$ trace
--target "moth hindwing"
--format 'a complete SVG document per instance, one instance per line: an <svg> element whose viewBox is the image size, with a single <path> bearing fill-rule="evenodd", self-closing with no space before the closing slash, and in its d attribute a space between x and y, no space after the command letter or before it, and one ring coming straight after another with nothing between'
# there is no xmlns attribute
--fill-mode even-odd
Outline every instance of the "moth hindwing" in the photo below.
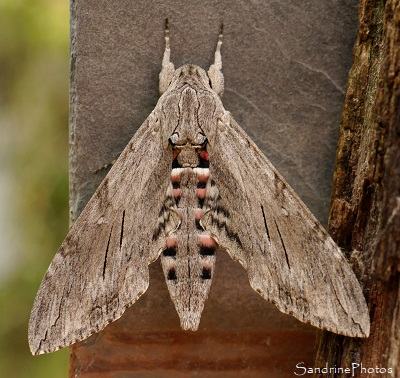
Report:
<svg viewBox="0 0 400 378"><path fill-rule="evenodd" d="M221 58L222 30L219 37L214 63L207 72L194 65L184 65L176 70L170 60L169 31L166 27L166 46L160 76L160 91L162 95L155 108L128 144L71 229L52 262L41 284L32 310L29 327L29 342L33 355L54 351L86 338L116 319L147 290L149 283L148 265L160 257L167 285L184 330L196 330L210 289L216 262L216 250L219 246L247 270L251 287L280 310L315 326L349 336L367 337L369 333L369 315L360 285L339 248L273 166L224 108L221 101L224 86Z"/></svg>

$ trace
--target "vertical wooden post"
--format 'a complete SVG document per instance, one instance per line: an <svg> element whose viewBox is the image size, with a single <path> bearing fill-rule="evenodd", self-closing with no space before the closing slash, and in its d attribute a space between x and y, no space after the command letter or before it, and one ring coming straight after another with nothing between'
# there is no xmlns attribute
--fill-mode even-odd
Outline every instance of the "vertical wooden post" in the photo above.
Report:
<svg viewBox="0 0 400 378"><path fill-rule="evenodd" d="M362 365L366 370L356 369L354 377L400 377L400 205L400 2L395 0L381 1L361 0L359 15L359 33L354 49L354 61L349 77L344 110L342 118L329 223L329 230L340 246L352 252L351 256L356 272L363 283L371 314L371 336L365 340L345 338L321 332L317 344L318 351L315 366L350 367L352 362ZM380 369L393 369L393 374L377 372L376 367ZM323 377L349 376L332 374Z"/></svg>

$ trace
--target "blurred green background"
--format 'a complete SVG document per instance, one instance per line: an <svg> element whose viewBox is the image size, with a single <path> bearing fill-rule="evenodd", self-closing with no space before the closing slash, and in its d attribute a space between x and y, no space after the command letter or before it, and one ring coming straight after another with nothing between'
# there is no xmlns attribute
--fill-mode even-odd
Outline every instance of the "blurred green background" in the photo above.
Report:
<svg viewBox="0 0 400 378"><path fill-rule="evenodd" d="M37 289L47 268L68 230L68 89L69 67L69 0L0 0L0 377L68 377L68 349L39 357L31 356L27 341L28 320Z"/></svg>

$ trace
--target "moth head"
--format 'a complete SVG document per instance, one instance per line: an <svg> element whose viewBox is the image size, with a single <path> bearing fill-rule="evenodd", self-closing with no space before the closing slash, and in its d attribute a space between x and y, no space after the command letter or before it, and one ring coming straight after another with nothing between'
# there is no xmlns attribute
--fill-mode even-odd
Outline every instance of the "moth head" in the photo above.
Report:
<svg viewBox="0 0 400 378"><path fill-rule="evenodd" d="M190 64L187 64L182 66L175 70L168 88L170 90L180 89L186 86L206 91L213 90L210 84L210 80L205 70L198 66Z"/></svg>
<svg viewBox="0 0 400 378"><path fill-rule="evenodd" d="M214 63L210 67L207 73L204 70L197 66L191 65L185 65L176 70L173 64L170 60L170 44L168 19L166 19L165 28L165 49L162 64L162 69L159 76L159 89L161 96L169 89L175 88L187 83L189 85L192 83L205 88L210 89L216 93L220 97L222 96L224 89L224 78L222 72L222 65L221 50L223 31L223 24L221 24L219 36L215 53Z"/></svg>

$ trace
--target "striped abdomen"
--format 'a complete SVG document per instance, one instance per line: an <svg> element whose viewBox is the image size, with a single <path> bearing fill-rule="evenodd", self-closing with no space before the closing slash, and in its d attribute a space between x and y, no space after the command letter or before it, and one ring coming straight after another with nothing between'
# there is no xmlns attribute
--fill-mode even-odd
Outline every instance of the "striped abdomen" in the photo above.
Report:
<svg viewBox="0 0 400 378"><path fill-rule="evenodd" d="M182 329L196 330L200 321L201 314L210 289L215 265L215 253L217 245L213 238L203 229L200 223L204 204L210 185L208 154L205 148L197 148L190 146L175 148L171 174L171 183L167 193L166 203L173 205L169 209L165 208L165 212L172 211L177 212L181 220L178 229L168 235L165 249L161 255L161 261L170 294L181 320Z"/></svg>

